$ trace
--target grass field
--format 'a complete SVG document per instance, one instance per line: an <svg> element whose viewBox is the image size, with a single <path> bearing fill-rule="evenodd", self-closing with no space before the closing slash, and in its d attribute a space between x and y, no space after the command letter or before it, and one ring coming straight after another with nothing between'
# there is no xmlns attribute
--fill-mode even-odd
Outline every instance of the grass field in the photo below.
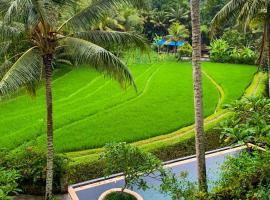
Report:
<svg viewBox="0 0 270 200"><path fill-rule="evenodd" d="M55 144L57 152L66 152L99 147L109 142L116 141L123 141L132 142L172 132L180 128L193 123L192 69L190 63L179 63L171 61L165 61L155 64L139 64L130 66L138 87L138 94L131 87L123 91L116 82L109 80L85 67L72 70L68 69L58 70L55 74L53 83ZM14 149L30 141L35 142L42 146L45 142L45 108L44 87L38 91L37 97L33 99L23 95L7 101L0 104L0 112L5 114L0 115L0 148ZM224 103L228 103L235 99L240 98L256 71L256 67L243 65L204 63L203 70L221 86L225 93ZM203 79L205 117L213 113L219 100L219 92L215 85L204 74Z"/></svg>

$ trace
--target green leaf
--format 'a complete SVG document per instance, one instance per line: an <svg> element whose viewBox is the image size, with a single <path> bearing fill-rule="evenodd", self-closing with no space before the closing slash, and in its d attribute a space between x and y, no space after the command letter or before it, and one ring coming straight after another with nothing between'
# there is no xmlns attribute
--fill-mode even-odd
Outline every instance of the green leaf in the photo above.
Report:
<svg viewBox="0 0 270 200"><path fill-rule="evenodd" d="M148 46L145 39L141 36L134 33L121 32L115 31L110 32L100 31L89 31L87 32L79 32L74 34L74 37L77 37L91 42L97 45L104 47L104 48L109 47L113 47L118 46L120 50L121 49L136 48L136 47L143 51L147 51L148 50Z"/></svg>
<svg viewBox="0 0 270 200"><path fill-rule="evenodd" d="M67 37L61 40L61 44L62 44L65 52L78 64L87 64L94 68L98 71L104 73L104 74L117 80L122 86L126 87L126 83L133 85L136 88L133 78L130 72L125 64L118 58L113 54L105 49L99 46L85 40L77 38Z"/></svg>
<svg viewBox="0 0 270 200"><path fill-rule="evenodd" d="M92 4L85 8L80 12L72 17L63 24L60 28L64 27L65 26L74 30L79 30L77 29L85 30L92 26L96 25L101 20L110 12L113 10L119 9L121 6L126 5L130 6L131 5L140 6L144 4L144 0L97 0L92 3Z"/></svg>
<svg viewBox="0 0 270 200"><path fill-rule="evenodd" d="M36 88L42 77L43 65L42 58L40 52L35 48L37 47L33 47L25 52L13 65L8 66L8 69L5 69L1 68L3 73L1 74L0 81L0 95L3 96L16 91L17 90L22 87L31 88Z"/></svg>

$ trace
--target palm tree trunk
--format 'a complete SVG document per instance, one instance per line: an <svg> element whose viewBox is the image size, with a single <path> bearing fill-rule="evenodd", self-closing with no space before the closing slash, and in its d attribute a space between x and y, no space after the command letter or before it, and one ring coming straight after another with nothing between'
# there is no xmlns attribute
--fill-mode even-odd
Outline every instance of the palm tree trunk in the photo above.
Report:
<svg viewBox="0 0 270 200"><path fill-rule="evenodd" d="M266 16L267 23L266 21L267 27L267 34L266 32L267 37L266 42L267 40L267 50L268 56L267 54L268 62L268 95L270 98L270 4L269 2L267 9L267 18Z"/></svg>
<svg viewBox="0 0 270 200"><path fill-rule="evenodd" d="M45 67L46 90L46 94L47 112L47 166L46 185L46 189L45 200L47 200L51 199L52 195L53 179L53 160L54 156L53 139L53 127L52 106L52 89L51 85L52 73L52 54L48 54L43 56L43 60Z"/></svg>
<svg viewBox="0 0 270 200"><path fill-rule="evenodd" d="M200 20L200 0L191 0L191 6L192 28L192 42L193 52L192 56L193 74L194 98L195 120L196 145L197 168L198 178L199 187L200 191L207 192L206 168L205 155L204 131L203 107L202 86L202 78L200 62L201 56L201 43Z"/></svg>

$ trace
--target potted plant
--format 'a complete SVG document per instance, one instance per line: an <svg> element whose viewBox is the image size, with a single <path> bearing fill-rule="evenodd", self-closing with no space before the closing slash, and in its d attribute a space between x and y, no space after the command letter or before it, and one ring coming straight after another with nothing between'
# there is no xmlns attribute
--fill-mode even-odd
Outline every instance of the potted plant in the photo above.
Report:
<svg viewBox="0 0 270 200"><path fill-rule="evenodd" d="M104 163L104 175L109 176L112 174L122 172L124 179L124 184L122 188L117 188L107 191L100 196L99 200L142 200L143 198L138 194L132 191L134 185L140 189L145 190L149 188L149 187L144 179L146 177L154 174L157 170L162 169L162 164L160 160L150 153L145 152L137 147L129 145L125 143L119 143L117 144L109 144L105 146L105 152L101 155L101 159Z"/></svg>

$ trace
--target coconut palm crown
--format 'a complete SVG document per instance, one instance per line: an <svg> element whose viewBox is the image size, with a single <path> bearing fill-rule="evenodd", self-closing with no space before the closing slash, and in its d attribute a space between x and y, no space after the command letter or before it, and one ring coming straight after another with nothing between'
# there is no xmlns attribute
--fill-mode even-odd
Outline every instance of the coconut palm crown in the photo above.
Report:
<svg viewBox="0 0 270 200"><path fill-rule="evenodd" d="M33 95L41 81L45 78L46 92L47 116L47 144L48 152L47 159L46 192L45 199L48 200L52 198L53 174L53 160L54 156L53 137L52 80L52 74L56 63L62 62L74 65L86 64L100 72L101 72L118 81L121 85L125 86L129 84L135 86L132 76L126 65L114 54L108 50L112 49L138 48L143 51L147 50L147 46L144 40L141 36L132 33L116 32L106 32L93 29L111 10L120 8L124 5L129 5L140 6L144 0L93 0L81 9L80 1L72 0L0 0L0 45L4 47L0 50L0 55L10 55L9 45L22 46L14 49L18 50L14 56L7 56L0 68L0 97L13 93L22 87Z"/></svg>
<svg viewBox="0 0 270 200"><path fill-rule="evenodd" d="M87 64L95 69L108 75L117 80L122 84L127 83L134 85L132 77L128 69L124 63L107 49L112 46L124 48L133 47L138 47L142 50L146 50L147 47L142 37L131 33L117 32L106 32L95 30L91 28L104 18L110 9L116 9L123 5L131 2L139 4L140 0L134 1L130 0L101 0L95 1L88 6L77 13L73 15L75 5L77 1L71 0L0 0L0 12L2 20L0 23L0 40L2 43L22 41L27 43L28 49L23 52L17 52L16 57L21 56L17 59L11 58L6 60L1 68L0 77L0 94L4 95L15 91L21 87L34 90L45 74L44 65L44 56L50 56L52 61L56 60L75 65L83 64ZM70 13L71 18L65 13Z"/></svg>
<svg viewBox="0 0 270 200"><path fill-rule="evenodd" d="M268 59L269 75L269 84L270 82L270 0L230 0L216 15L212 21L212 26L211 31L213 35L216 29L223 23L224 23L229 19L227 18L232 18L236 20L238 25L246 29L252 20L259 21L263 23L263 29L261 38L259 64L262 65ZM270 84L269 87L270 89Z"/></svg>

